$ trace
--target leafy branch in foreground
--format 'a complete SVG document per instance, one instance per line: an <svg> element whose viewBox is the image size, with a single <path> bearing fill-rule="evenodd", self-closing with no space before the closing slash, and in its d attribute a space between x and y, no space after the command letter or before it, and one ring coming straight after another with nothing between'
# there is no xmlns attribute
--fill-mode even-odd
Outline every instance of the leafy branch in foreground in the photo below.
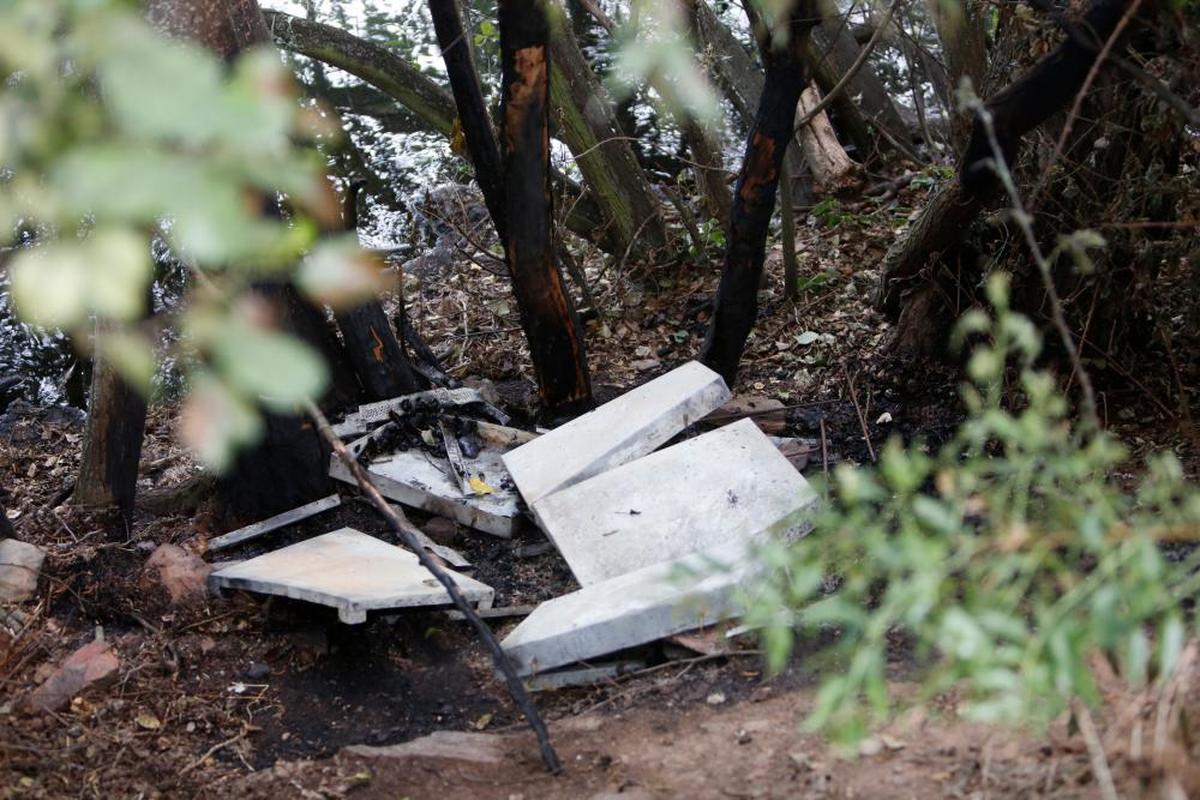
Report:
<svg viewBox="0 0 1200 800"><path fill-rule="evenodd" d="M810 536L789 546L778 542L760 550L767 574L746 598L749 622L760 625L771 666L781 668L801 637L832 632L847 667L825 675L807 725L853 742L898 710L887 683L888 648L898 635L912 643L920 702L954 689L963 715L985 721L1046 723L1078 698L1092 704L1100 699L1092 666L1101 657L1134 686L1170 674L1190 633L1179 605L1200 590L1200 548L1173 564L1163 545L1200 540L1200 491L1185 482L1180 464L1170 453L1151 458L1138 485L1130 490L1116 478L1128 455L1114 436L1071 421L1068 404L1052 374L1033 368L1042 340L1029 320L1008 308L1008 276L996 273L987 284L993 315L971 310L960 322L955 337L983 340L970 355L962 394L968 414L954 438L934 454L920 443L889 442L875 468L839 465ZM1015 373L1017 390L1006 402L1005 380Z"/></svg>

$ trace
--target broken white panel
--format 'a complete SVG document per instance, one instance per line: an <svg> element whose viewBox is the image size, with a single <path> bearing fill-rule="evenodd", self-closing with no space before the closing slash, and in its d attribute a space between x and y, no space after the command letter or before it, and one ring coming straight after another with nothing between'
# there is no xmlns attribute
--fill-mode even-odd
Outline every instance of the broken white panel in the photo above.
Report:
<svg viewBox="0 0 1200 800"><path fill-rule="evenodd" d="M491 493L464 496L458 482L450 476L449 462L421 449L413 449L382 457L368 465L367 473L383 495L404 505L428 511L490 534L510 539L520 525L523 514L515 488L501 459L503 452L515 441L527 440L529 433L480 422L477 429L485 447L469 463L471 472L495 490ZM329 474L336 479L356 486L353 475L337 456L333 454ZM365 437L348 446L352 455L357 455L366 443Z"/></svg>
<svg viewBox="0 0 1200 800"><path fill-rule="evenodd" d="M727 401L730 393L722 378L704 365L693 361L639 387L505 455L504 462L526 502L532 505L551 493L638 458L653 451L677 434Z"/></svg>
<svg viewBox="0 0 1200 800"><path fill-rule="evenodd" d="M210 584L216 588L238 589L308 601L337 608L340 621L350 624L365 622L367 610L451 605L452 600L437 579L421 565L414 554L351 528L343 528L222 569L209 575ZM492 588L465 575L448 573L468 602L486 608L492 605L494 593Z"/></svg>
<svg viewBox="0 0 1200 800"><path fill-rule="evenodd" d="M532 507L539 524L561 552L581 585L587 586L642 567L733 542L746 542L765 536L793 537L804 531L806 512L818 497L805 479L751 420L744 419L651 454L543 498Z"/></svg>
<svg viewBox="0 0 1200 800"><path fill-rule="evenodd" d="M695 553L675 561L651 565L581 589L543 603L500 643L520 675L529 675L624 650L679 633L718 622L735 614L735 592L755 571L742 546L726 546L707 553Z"/></svg>

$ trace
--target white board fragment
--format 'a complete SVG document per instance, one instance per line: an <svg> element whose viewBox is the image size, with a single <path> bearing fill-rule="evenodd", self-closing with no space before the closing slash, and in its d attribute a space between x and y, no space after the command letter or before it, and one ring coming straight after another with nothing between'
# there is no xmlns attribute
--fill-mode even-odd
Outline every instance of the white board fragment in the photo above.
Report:
<svg viewBox="0 0 1200 800"><path fill-rule="evenodd" d="M746 543L764 536L793 537L804 530L806 510L817 500L816 493L767 436L747 418L640 458L545 497L532 506L540 525L561 552L581 585L587 586L653 564L734 542Z"/></svg>
<svg viewBox="0 0 1200 800"><path fill-rule="evenodd" d="M727 401L731 395L720 375L694 360L639 387L505 454L503 461L526 502L532 505L551 493L638 458L653 451L677 434Z"/></svg>
<svg viewBox="0 0 1200 800"><path fill-rule="evenodd" d="M734 597L737 587L751 575L753 568L741 547L727 547L704 554L696 553L676 561L651 565L544 602L500 643L520 675L528 675L595 658L721 621L735 612Z"/></svg>
<svg viewBox="0 0 1200 800"><path fill-rule="evenodd" d="M365 622L367 610L451 605L452 601L437 579L421 565L414 554L351 528L343 528L222 569L209 576L210 585L216 588L238 589L298 599L337 608L340 620L349 624ZM468 602L485 608L491 606L494 593L491 587L459 573L449 573Z"/></svg>

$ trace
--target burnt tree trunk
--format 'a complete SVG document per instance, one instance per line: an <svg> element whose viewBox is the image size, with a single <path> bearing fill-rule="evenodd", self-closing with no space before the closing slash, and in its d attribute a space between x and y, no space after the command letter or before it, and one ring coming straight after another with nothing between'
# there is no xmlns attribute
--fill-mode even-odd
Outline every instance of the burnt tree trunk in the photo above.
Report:
<svg viewBox="0 0 1200 800"><path fill-rule="evenodd" d="M996 139L1007 162L1013 165L1022 137L1044 122L1074 98L1084 83L1104 43L1113 33L1129 5L1129 0L1097 0L1089 9L1082 22L1057 48L1044 58L1026 75L987 101L985 105L992 117ZM992 150L982 123L977 118L961 162L960 178L965 189L972 194L984 194L998 185L989 163L992 157Z"/></svg>
<svg viewBox="0 0 1200 800"><path fill-rule="evenodd" d="M86 507L99 508L116 507L127 521L132 518L136 494L136 484L147 409L146 399L140 391L126 382L115 367L101 355L102 326L97 325L91 389L80 468L73 497L75 502Z"/></svg>
<svg viewBox="0 0 1200 800"><path fill-rule="evenodd" d="M460 125L477 181L501 242L507 239L506 213L503 203L503 163L481 88L469 40L464 28L457 0L429 0L429 8L445 64Z"/></svg>
<svg viewBox="0 0 1200 800"><path fill-rule="evenodd" d="M820 20L820 14L812 0L794 0L787 18L788 36L783 47L765 47L766 75L755 121L749 133L742 169L737 182L724 265L715 301L714 314L699 359L720 373L729 385L733 385L740 359L757 314L757 294L762 276L765 247L783 161L793 134L794 117L800 96L809 81L803 53L812 29Z"/></svg>
<svg viewBox="0 0 1200 800"><path fill-rule="evenodd" d="M581 326L553 254L549 149L549 95L550 55L547 43L549 28L543 3L533 0L500 0L499 13L502 62L502 98L503 120L501 141L504 181L504 204L507 210L506 255L543 405L551 412L564 411L591 403L591 390Z"/></svg>
<svg viewBox="0 0 1200 800"><path fill-rule="evenodd" d="M427 387L413 368L394 331L379 300L373 299L353 308L337 310L335 317L343 339L347 356L367 396L372 400L383 400L418 391ZM358 223L357 199L363 183L353 181L348 188L344 201L343 224L347 231L356 231Z"/></svg>
<svg viewBox="0 0 1200 800"><path fill-rule="evenodd" d="M307 420L299 416L263 412L265 436L256 446L239 454L231 471L218 481L221 514L230 519L260 518L303 503L329 491L331 482L327 474L327 455L320 439ZM246 48L271 42L269 32L256 0L147 0L147 14L154 23L169 34L197 42L229 62ZM358 399L361 390L358 377L350 367L347 354L326 319L325 311L309 303L289 285L271 284L258 287L257 291L278 308L282 325L319 351L329 365L333 378L330 390L322 401L325 407L342 407ZM263 204L264 213L279 213L270 199Z"/></svg>

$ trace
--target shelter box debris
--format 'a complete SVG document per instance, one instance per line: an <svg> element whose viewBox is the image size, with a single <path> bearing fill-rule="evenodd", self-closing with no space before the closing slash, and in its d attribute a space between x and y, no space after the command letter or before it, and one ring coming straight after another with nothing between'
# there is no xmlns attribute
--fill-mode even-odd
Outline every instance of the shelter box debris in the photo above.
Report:
<svg viewBox="0 0 1200 800"><path fill-rule="evenodd" d="M452 605L451 598L430 572L420 565L414 554L351 528L343 528L219 570L209 577L210 585L216 588L240 589L298 599L336 608L342 622L352 624L364 622L368 610ZM462 574L449 572L467 601L482 608L490 608L494 595L492 588Z"/></svg>
<svg viewBox="0 0 1200 800"><path fill-rule="evenodd" d="M428 421L428 427L418 427L420 419L403 426L397 421L388 422L374 432L351 443L347 448L363 465L372 480L383 495L402 504L440 515L489 534L510 538L522 522L523 511L515 488L502 461L503 454L515 446L531 441L535 435L517 429L457 416L446 416ZM354 485L355 481L348 468L335 457L331 459L330 474L333 478ZM449 453L456 444L461 458L458 464L453 463ZM442 430L444 423L459 429ZM446 441L454 441L450 449L445 446Z"/></svg>

